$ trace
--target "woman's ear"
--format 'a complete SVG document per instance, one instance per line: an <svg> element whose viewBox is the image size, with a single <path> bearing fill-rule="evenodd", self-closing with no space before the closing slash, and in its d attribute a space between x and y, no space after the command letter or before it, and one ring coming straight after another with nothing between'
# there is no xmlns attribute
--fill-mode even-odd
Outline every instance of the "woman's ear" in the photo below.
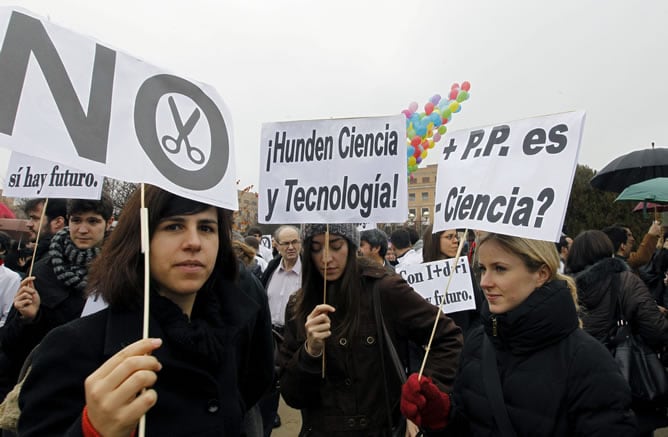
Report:
<svg viewBox="0 0 668 437"><path fill-rule="evenodd" d="M538 282L538 287L542 287L552 276L552 273L546 264L543 264L538 270L537 272L538 276L537 280Z"/></svg>

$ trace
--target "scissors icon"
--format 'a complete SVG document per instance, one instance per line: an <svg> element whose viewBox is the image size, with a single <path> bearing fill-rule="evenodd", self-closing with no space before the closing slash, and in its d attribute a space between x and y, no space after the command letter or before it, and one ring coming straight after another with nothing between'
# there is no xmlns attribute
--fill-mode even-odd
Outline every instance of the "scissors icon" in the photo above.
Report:
<svg viewBox="0 0 668 437"><path fill-rule="evenodd" d="M188 135L192 132L200 117L200 111L197 107L188 119L185 124L183 123L174 99L171 95L168 99L169 106L178 132L177 139L169 135L162 136L161 143L164 149L170 153L177 154L180 152L182 142L185 146L185 149L189 159L196 164L202 164L205 159L204 153L198 148L190 145Z"/></svg>

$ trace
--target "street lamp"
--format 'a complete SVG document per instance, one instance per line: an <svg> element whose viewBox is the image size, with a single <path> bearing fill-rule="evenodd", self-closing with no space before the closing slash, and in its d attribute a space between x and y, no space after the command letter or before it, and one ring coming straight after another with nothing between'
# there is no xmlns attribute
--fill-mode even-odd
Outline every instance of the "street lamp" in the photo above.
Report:
<svg viewBox="0 0 668 437"><path fill-rule="evenodd" d="M421 222L420 235L424 232L424 228L429 225L429 219L430 213L428 209L425 209L422 213L422 218Z"/></svg>

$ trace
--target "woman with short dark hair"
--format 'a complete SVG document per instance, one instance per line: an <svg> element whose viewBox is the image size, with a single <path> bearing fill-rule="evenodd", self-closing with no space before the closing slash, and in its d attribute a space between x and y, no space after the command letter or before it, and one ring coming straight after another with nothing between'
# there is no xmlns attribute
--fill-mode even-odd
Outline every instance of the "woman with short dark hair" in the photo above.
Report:
<svg viewBox="0 0 668 437"><path fill-rule="evenodd" d="M90 287L110 305L106 309L58 328L43 340L33 360L33 367L21 391L19 432L21 436L68 435L132 435L142 415L146 414L148 436L241 435L243 415L259 398L273 379L273 355L267 299L258 281L243 269L239 273L230 238L230 215L228 211L175 195L153 186L147 186L144 194L148 217L151 288L149 334L152 338L141 340L143 314L144 256L141 252L140 223L140 191L136 192L127 204L117 226L91 270Z"/></svg>

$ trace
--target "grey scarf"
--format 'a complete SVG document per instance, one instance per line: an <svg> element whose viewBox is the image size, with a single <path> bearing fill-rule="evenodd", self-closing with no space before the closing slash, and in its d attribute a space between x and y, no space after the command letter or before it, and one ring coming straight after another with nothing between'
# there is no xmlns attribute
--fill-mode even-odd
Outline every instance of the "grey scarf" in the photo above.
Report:
<svg viewBox="0 0 668 437"><path fill-rule="evenodd" d="M71 239L69 232L69 227L66 227L53 236L50 243L48 253L50 257L50 263L54 273L61 282L66 286L77 290L83 292L87 285L87 277L88 267L90 263L99 253L100 249L96 247L88 249L78 249Z"/></svg>

